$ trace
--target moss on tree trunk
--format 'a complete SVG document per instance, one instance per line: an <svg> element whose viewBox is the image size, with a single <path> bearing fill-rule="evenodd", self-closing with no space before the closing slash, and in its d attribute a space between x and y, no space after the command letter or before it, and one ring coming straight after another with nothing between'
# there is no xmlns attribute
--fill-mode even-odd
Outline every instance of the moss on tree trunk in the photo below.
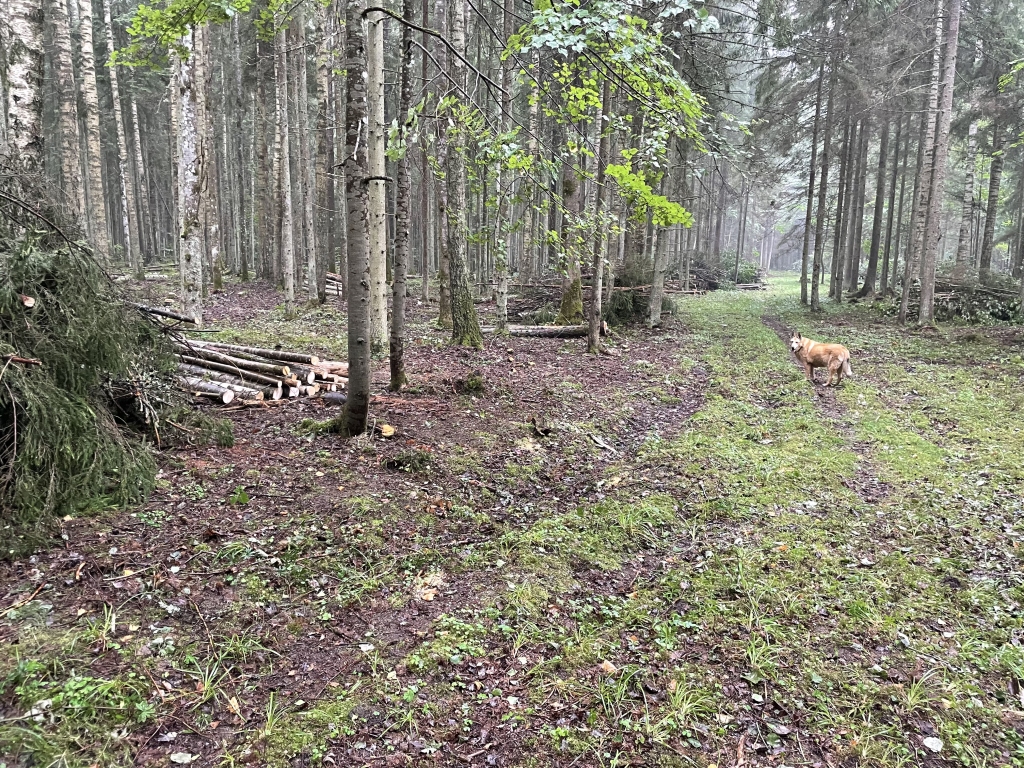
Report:
<svg viewBox="0 0 1024 768"><path fill-rule="evenodd" d="M583 324L584 318L581 281L581 277L575 277L563 293L559 312L554 322L555 325L574 325Z"/></svg>

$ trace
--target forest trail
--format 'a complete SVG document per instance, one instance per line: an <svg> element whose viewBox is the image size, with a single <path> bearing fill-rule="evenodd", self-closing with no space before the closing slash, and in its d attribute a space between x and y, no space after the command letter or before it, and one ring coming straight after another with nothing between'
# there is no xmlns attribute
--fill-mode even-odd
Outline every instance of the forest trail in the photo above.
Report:
<svg viewBox="0 0 1024 768"><path fill-rule="evenodd" d="M0 723L0 754L71 755L70 765L166 765L173 754L193 765L720 765L1011 765L1022 758L1021 561L1022 514L1021 339L1006 329L944 331L942 338L897 328L865 307L843 307L809 319L794 300L794 282L779 278L766 293L719 292L684 301L662 330L625 332L618 357L584 356L581 340L495 339L480 353L449 348L424 314L415 316L407 364L415 379L408 393L377 396L371 411L399 431L392 441L371 434L348 442L302 432L301 421L330 413L315 401L234 413L236 444L163 453L161 487L142 509L66 522L66 546L0 567L0 606L19 605L0 614L0 717L23 719ZM798 325L805 334L849 345L858 378L819 397L794 364L782 337ZM226 304L262 301L250 288L226 298L219 326L250 339L285 338L272 302L257 316ZM306 314L289 332L311 339L342 339L329 309Z"/></svg>

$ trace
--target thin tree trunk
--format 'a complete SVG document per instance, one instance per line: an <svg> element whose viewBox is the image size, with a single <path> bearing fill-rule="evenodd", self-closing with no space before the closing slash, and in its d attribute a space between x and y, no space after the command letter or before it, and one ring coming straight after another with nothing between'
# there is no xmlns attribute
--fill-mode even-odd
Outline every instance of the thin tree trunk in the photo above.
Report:
<svg viewBox="0 0 1024 768"><path fill-rule="evenodd" d="M193 319L197 327L201 327L203 318L202 291L203 236L201 226L201 189L204 171L199 139L199 123L201 112L201 86L196 81L196 65L194 53L199 46L196 38L203 34L203 29L195 29L180 40L187 54L176 62L178 118L177 166L179 234L183 293L182 298L183 314Z"/></svg>
<svg viewBox="0 0 1024 768"><path fill-rule="evenodd" d="M815 113L812 131L812 142L806 201L804 228L801 256L801 303L805 305L809 304L808 281L811 241L811 227L814 198L818 142L818 137L822 104L824 71L825 65L823 61L819 68L815 104ZM737 265L739 260L739 246L737 252Z"/></svg>
<svg viewBox="0 0 1024 768"><path fill-rule="evenodd" d="M924 263L922 253L926 238L928 212L931 208L929 196L933 186L931 182L935 167L936 131L942 68L943 35L942 30L944 0L936 0L933 57L930 77L927 110L923 117L919 152L923 151L915 184L915 198L911 237L905 269L903 290L898 318L899 324L905 324L909 307L909 298L913 279Z"/></svg>
<svg viewBox="0 0 1024 768"><path fill-rule="evenodd" d="M449 261L451 292L453 343L461 346L482 347L482 336L470 288L467 270L467 220L466 127L457 125L449 131L449 146L447 171L448 193ZM454 84L465 93L468 85L467 67L459 55L464 56L466 48L465 0L452 0L449 35L454 54L451 63Z"/></svg>
<svg viewBox="0 0 1024 768"><path fill-rule="evenodd" d="M112 100L113 116L116 129L118 152L118 182L120 197L120 217L123 235L127 250L127 263L140 278L145 267L139 251L139 241L135 211L134 190L128 182L128 154L118 80L117 67L112 65L109 69L109 78ZM110 0L103 0L104 21L108 52L115 50L110 8ZM191 64L188 68L194 79L196 73ZM203 87L200 82L197 87Z"/></svg>
<svg viewBox="0 0 1024 768"><path fill-rule="evenodd" d="M979 259L979 278L983 284L990 280L995 227L998 209L998 202L1004 157L1003 146L1003 133L1002 126L998 118L993 120L992 127L992 159L990 169L988 192L985 213L985 221Z"/></svg>
<svg viewBox="0 0 1024 768"><path fill-rule="evenodd" d="M286 317L293 320L296 316L295 293L295 265L290 144L289 138L290 130L288 95L288 48L286 27L282 26L277 33L277 65L276 78L278 118L280 137L280 161L281 251L282 271L284 282Z"/></svg>
<svg viewBox="0 0 1024 768"><path fill-rule="evenodd" d="M936 133L931 189L929 195L929 210L923 261L919 324L924 325L934 325L934 301L935 279L941 233L940 222L944 193L954 90L954 85L961 7L961 0L949 0L948 25L945 36L942 95ZM998 179L994 187L998 195Z"/></svg>
<svg viewBox="0 0 1024 768"><path fill-rule="evenodd" d="M833 67L830 77L828 102L827 102L820 160L820 172L817 207L815 222L814 251L811 285L811 310L817 312L821 310L819 291L823 269L825 238L824 234L826 213L831 139L834 119L834 95L836 83L836 75Z"/></svg>
<svg viewBox="0 0 1024 768"><path fill-rule="evenodd" d="M593 249L593 279L590 311L588 321L588 352L597 353L601 350L600 335L602 312L602 287L607 239L607 228L604 219L607 206L608 190L606 182L606 169L610 161L611 149L610 125L605 127L605 117L610 112L611 104L610 78L604 77L601 108L597 121L598 130L600 135L597 159L595 209L595 231Z"/></svg>
<svg viewBox="0 0 1024 768"><path fill-rule="evenodd" d="M389 350L390 378L389 390L398 391L408 382L404 367L406 276L409 255L411 186L409 170L409 149L408 145L396 164L396 175L394 259L395 263L392 296L392 314ZM402 16L406 23L402 25L402 50L398 114L407 129L411 126L408 117L412 101L413 57L413 0L402 0Z"/></svg>
<svg viewBox="0 0 1024 768"><path fill-rule="evenodd" d="M847 209L850 196L848 190L851 173L850 161L851 157L852 131L853 127L850 112L849 102L847 101L845 115L839 172L838 195L836 209L836 222L833 243L829 296L841 302L841 296L838 296L837 288L841 283L837 267L842 265L842 255L846 246L846 232L848 225Z"/></svg>
<svg viewBox="0 0 1024 768"><path fill-rule="evenodd" d="M855 292L858 284L863 248L863 234L864 212L866 201L866 190L868 155L871 131L870 117L865 117L862 122L858 145L858 153L856 187L852 208L854 215L851 230L851 238L847 271L847 278L845 284L850 292Z"/></svg>
<svg viewBox="0 0 1024 768"><path fill-rule="evenodd" d="M66 3L62 0L47 0L44 6L52 31L53 65L58 105L59 151L61 174L61 188L63 207L77 227L81 227L83 220L80 139L77 112L77 92L73 66L69 16Z"/></svg>
<svg viewBox="0 0 1024 768"><path fill-rule="evenodd" d="M148 233L147 237L139 239L150 241L148 252L152 254L156 253L155 243L151 242L151 237L155 230L155 224L152 218L149 205L148 184L148 178L143 160L141 132L136 99L134 93L130 95L130 114L132 126L135 161L135 183L138 194L139 213L138 220L140 233Z"/></svg>
<svg viewBox="0 0 1024 768"><path fill-rule="evenodd" d="M906 176L907 157L909 157L912 120L912 115L907 115L907 128L904 140L901 163L899 200L897 206L897 218L895 230L895 242L891 262L892 271L889 280L888 292L895 293L897 281L900 247L903 235L903 227L905 192L907 175Z"/></svg>
<svg viewBox="0 0 1024 768"><path fill-rule="evenodd" d="M367 16L367 101L368 125L367 134L368 148L368 199L371 300L371 323L370 332L373 354L386 353L388 344L387 301L387 234L385 168L384 77L384 13L372 10Z"/></svg>
<svg viewBox="0 0 1024 768"><path fill-rule="evenodd" d="M893 143L892 154L892 173L889 184L889 200L885 226L885 245L882 251L882 271L878 286L879 293L883 296L889 295L889 260L892 255L893 218L896 213L896 183L900 177L900 160L902 155L903 163L906 167L906 153L901 143L903 136L903 114L896 119L896 139Z"/></svg>
<svg viewBox="0 0 1024 768"><path fill-rule="evenodd" d="M362 434L366 428L370 396L371 374L370 316L371 288L368 238L367 159L365 128L367 113L363 24L360 0L348 0L346 7L346 125L345 170L347 216L348 348L349 370L348 395L343 413L332 425L336 430L349 435Z"/></svg>
<svg viewBox="0 0 1024 768"><path fill-rule="evenodd" d="M965 274L970 243L971 228L974 209L974 189L975 169L977 153L977 143L976 139L978 128L977 122L972 120L968 129L968 136L964 192L962 200L962 211L957 248L954 265L953 278L958 281L962 280Z"/></svg>
<svg viewBox="0 0 1024 768"><path fill-rule="evenodd" d="M81 60L82 64L82 94L83 98L86 157L86 190L87 206L85 214L89 235L101 263L110 263L110 241L105 210L106 200L103 191L103 170L96 69L93 36L92 0L72 0L79 3Z"/></svg>
<svg viewBox="0 0 1024 768"><path fill-rule="evenodd" d="M309 98L305 22L305 14L300 12L298 16L298 51L298 80L296 88L299 97L295 106L298 119L297 127L299 138L299 171L301 178L303 204L303 228L305 235L306 292L309 302L318 303L321 299L321 293L318 287L317 242L317 229L314 214L315 187L314 174L314 160L310 146Z"/></svg>
<svg viewBox="0 0 1024 768"><path fill-rule="evenodd" d="M878 260L881 244L881 233L884 203L885 199L886 165L888 158L889 128L889 122L887 118L883 123L879 142L876 187L869 259L863 286L856 295L861 298L874 294L877 274Z"/></svg>

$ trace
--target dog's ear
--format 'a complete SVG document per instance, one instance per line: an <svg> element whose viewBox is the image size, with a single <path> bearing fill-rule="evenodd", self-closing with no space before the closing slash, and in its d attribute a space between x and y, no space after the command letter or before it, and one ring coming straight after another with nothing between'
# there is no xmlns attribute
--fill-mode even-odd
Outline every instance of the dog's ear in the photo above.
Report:
<svg viewBox="0 0 1024 768"><path fill-rule="evenodd" d="M794 336L798 339L802 339L802 337L801 333L797 331Z"/></svg>

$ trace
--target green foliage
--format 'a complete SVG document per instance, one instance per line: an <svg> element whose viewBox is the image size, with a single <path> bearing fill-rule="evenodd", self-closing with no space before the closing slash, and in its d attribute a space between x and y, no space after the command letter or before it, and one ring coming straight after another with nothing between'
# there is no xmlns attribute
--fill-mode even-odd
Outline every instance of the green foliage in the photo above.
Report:
<svg viewBox="0 0 1024 768"><path fill-rule="evenodd" d="M89 259L68 250L44 251L30 240L10 249L0 257L0 353L40 359L38 367L7 363L0 376L0 522L6 544L2 557L32 544L55 517L108 506L125 506L143 499L153 486L156 466L145 447L121 428L129 413L112 402L122 391L149 386L148 376L171 365L165 339L134 310L126 307L98 266ZM36 299L31 310L19 299L20 293Z"/></svg>
<svg viewBox="0 0 1024 768"><path fill-rule="evenodd" d="M657 226L665 227L677 224L681 224L689 228L693 222L692 215L681 205L668 200L665 196L656 194L646 180L645 172L633 172L630 161L622 164L609 164L606 170L607 175L616 180L625 197L631 202L635 209L634 215L638 218L645 218L647 211L651 212L653 223Z"/></svg>
<svg viewBox="0 0 1024 768"><path fill-rule="evenodd" d="M111 53L110 65L143 66L163 64L164 51L169 50L184 58L190 53L179 41L196 28L209 24L217 24L226 22L239 13L247 13L251 6L251 0L204 0L198 3L187 0L170 0L165 6L158 7L141 3L136 9L127 29L131 42L126 48ZM272 1L269 5L271 9L278 4ZM272 10L263 11L272 14Z"/></svg>

